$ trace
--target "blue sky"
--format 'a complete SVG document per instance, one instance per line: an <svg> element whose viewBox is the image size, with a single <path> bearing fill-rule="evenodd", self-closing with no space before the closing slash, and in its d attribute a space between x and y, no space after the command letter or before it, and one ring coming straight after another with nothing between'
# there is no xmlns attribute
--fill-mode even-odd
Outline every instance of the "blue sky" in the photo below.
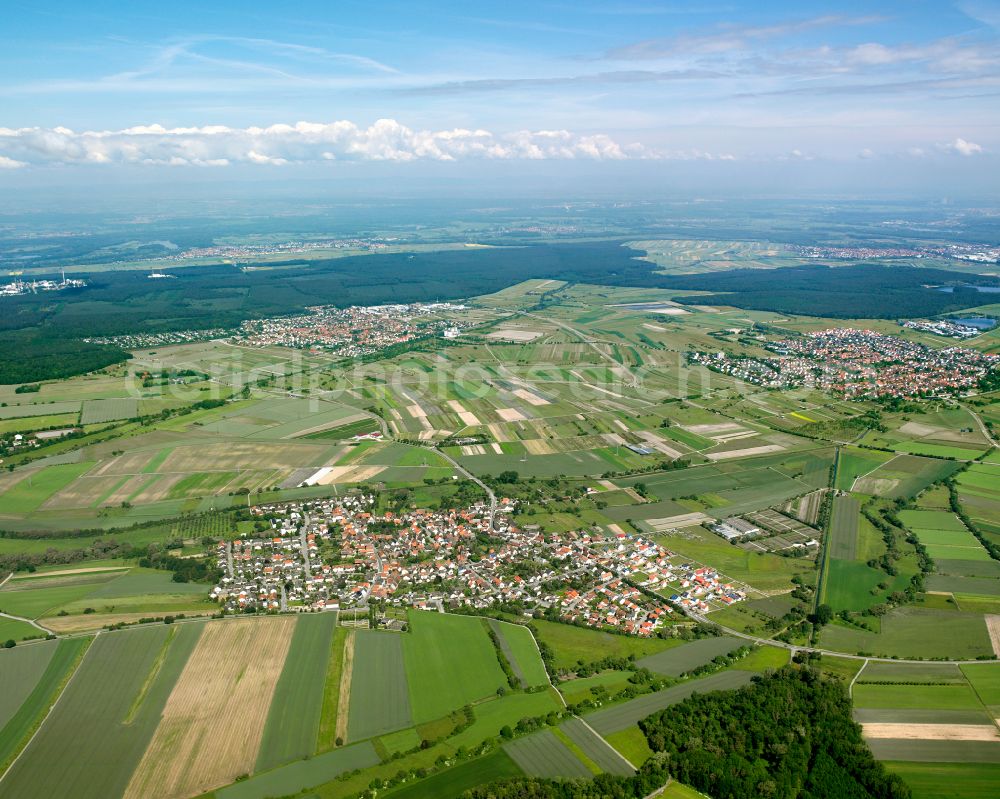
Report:
<svg viewBox="0 0 1000 799"><path fill-rule="evenodd" d="M348 163L434 164L560 161L568 164L646 161L657 175L671 163L691 172L696 164L727 165L745 175L765 164L816 171L848 168L888 176L923 170L982 181L1000 147L1000 3L989 0L819 3L667 2L344 2L68 2L30 3L6 2L0 80L0 178L61 169L95 172L142 168L336 170Z"/></svg>

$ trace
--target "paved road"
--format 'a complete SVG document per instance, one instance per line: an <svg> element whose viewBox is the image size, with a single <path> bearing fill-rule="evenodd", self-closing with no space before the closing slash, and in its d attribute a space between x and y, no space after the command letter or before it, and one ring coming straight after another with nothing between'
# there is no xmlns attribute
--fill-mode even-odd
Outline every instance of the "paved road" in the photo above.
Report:
<svg viewBox="0 0 1000 799"><path fill-rule="evenodd" d="M867 656L846 653L807 646L789 644L777 640L757 637L728 628L714 621L709 617L688 611L686 615L696 621L712 625L729 635L754 642L761 645L773 646L790 650L793 654L797 652L811 652L848 659L863 661L920 664L935 663L960 665L992 662L987 660L964 660L910 659Z"/></svg>
<svg viewBox="0 0 1000 799"><path fill-rule="evenodd" d="M53 634L53 631L39 624L35 620L6 613L0 611L0 617L7 618L16 621L26 623L47 634ZM13 572L10 572L0 583L0 589L13 577Z"/></svg>
<svg viewBox="0 0 1000 799"><path fill-rule="evenodd" d="M627 377L625 385L631 388L639 388L638 378L634 375L628 367L616 360L596 343L593 338L565 323L555 319L539 315L531 312L514 309L506 309L502 308L498 310L525 316L532 317L548 324L552 324L570 333L592 349L603 359L609 362L613 367L622 371Z"/></svg>
<svg viewBox="0 0 1000 799"><path fill-rule="evenodd" d="M473 482L482 488L488 495L490 502L490 507L488 521L490 531L494 530L494 525L497 506L497 500L495 492L486 484L460 464L455 458L433 445L429 445L425 448L435 451L449 462L456 471L467 479Z"/></svg>
<svg viewBox="0 0 1000 799"><path fill-rule="evenodd" d="M977 423L982 433L982 434L993 447L1000 447L1000 443L991 435L989 429L978 414L968 406L962 405L962 407L970 414Z"/></svg>

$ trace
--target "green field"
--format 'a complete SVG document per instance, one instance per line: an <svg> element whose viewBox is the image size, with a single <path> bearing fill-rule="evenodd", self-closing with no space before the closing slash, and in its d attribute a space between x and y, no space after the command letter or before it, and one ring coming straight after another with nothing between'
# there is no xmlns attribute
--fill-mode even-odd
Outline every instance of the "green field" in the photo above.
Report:
<svg viewBox="0 0 1000 799"><path fill-rule="evenodd" d="M983 703L991 708L995 712L1000 711L1000 664L985 663L983 664L966 664L961 667L963 673Z"/></svg>
<svg viewBox="0 0 1000 799"><path fill-rule="evenodd" d="M55 654L58 646L58 642L46 642L24 646L0 652L0 673L3 679L3 690L0 694L0 731L8 723L37 685L38 681Z"/></svg>
<svg viewBox="0 0 1000 799"><path fill-rule="evenodd" d="M865 684L859 682L855 684L853 691L853 700L855 707L879 709L884 708L915 709L976 710L981 708L981 704L976 694L968 684L942 685L923 685L918 688L909 685Z"/></svg>
<svg viewBox="0 0 1000 799"><path fill-rule="evenodd" d="M835 651L893 657L971 659L993 653L982 614L955 612L916 607L903 607L892 610L880 620L880 631L875 633L834 623L823 627L818 640L823 648Z"/></svg>
<svg viewBox="0 0 1000 799"><path fill-rule="evenodd" d="M891 771L901 776L912 789L914 799L994 799L997 794L997 787L1000 783L1000 763L958 763L936 762L925 763L897 761L886 761L885 765Z"/></svg>
<svg viewBox="0 0 1000 799"><path fill-rule="evenodd" d="M702 678L686 681L680 684L587 714L584 718L600 735L607 735L629 728L648 715L682 701L695 692L704 693L719 690L730 690L748 684L752 678L752 673L738 670L730 670L716 673Z"/></svg>
<svg viewBox="0 0 1000 799"><path fill-rule="evenodd" d="M592 776L591 770L550 730L544 730L526 737L518 739L504 745L504 750L524 773L534 777L549 778L586 779Z"/></svg>
<svg viewBox="0 0 1000 799"><path fill-rule="evenodd" d="M297 620L284 668L275 688L256 764L256 771L267 770L283 763L312 755L316 749L323 706L324 679L327 674L332 642L337 620L336 613L301 615Z"/></svg>
<svg viewBox="0 0 1000 799"><path fill-rule="evenodd" d="M50 799L54 796L73 796L80 799L101 799L122 794L158 723L166 700L201 632L201 624L187 624L179 626L158 626L101 635L93 644L59 701L26 750L0 782L0 797L15 799ZM157 669L157 660L165 647L167 654Z"/></svg>
<svg viewBox="0 0 1000 799"><path fill-rule="evenodd" d="M552 649L555 657L554 662L555 668L569 670L580 663L590 663L605 657L627 657L631 655L640 658L683 644L678 640L646 639L608 633L570 625L533 619L531 624L537 631L538 638Z"/></svg>
<svg viewBox="0 0 1000 799"><path fill-rule="evenodd" d="M220 799L272 799L277 796L288 796L334 779L340 774L377 765L379 759L374 747L368 740L360 743L335 749L252 777L216 791L214 795Z"/></svg>
<svg viewBox="0 0 1000 799"><path fill-rule="evenodd" d="M629 685L629 679L635 672L629 671L608 670L588 677L578 678L559 683L558 689L568 704L572 705L586 699L591 699L606 692L612 694L616 693Z"/></svg>
<svg viewBox="0 0 1000 799"><path fill-rule="evenodd" d="M507 646L513 658L512 664L529 687L547 685L549 680L531 632L527 627L512 624L496 623L494 628Z"/></svg>
<svg viewBox="0 0 1000 799"><path fill-rule="evenodd" d="M702 639L643 658L636 662L635 666L668 676L675 677L710 662L716 656L728 654L746 644L743 639L722 636Z"/></svg>
<svg viewBox="0 0 1000 799"><path fill-rule="evenodd" d="M0 517L10 515L24 515L36 510L47 500L89 470L94 465L93 461L49 466L34 471L28 476L22 479L0 496Z"/></svg>
<svg viewBox="0 0 1000 799"><path fill-rule="evenodd" d="M45 633L28 623L4 617L0 617L0 644L12 639L15 642L30 638L34 638L45 634Z"/></svg>
<svg viewBox="0 0 1000 799"><path fill-rule="evenodd" d="M355 648L351 682L348 722L348 740L353 742L408 727L414 722L411 718L412 673L408 682L407 666L404 662L404 653L410 636L398 633L363 630L356 630L355 634ZM445 715L447 711L437 715Z"/></svg>
<svg viewBox="0 0 1000 799"><path fill-rule="evenodd" d="M842 448L839 453L835 488L842 491L850 491L857 478L872 471L892 457L888 454L870 450L863 450L851 448Z"/></svg>
<svg viewBox="0 0 1000 799"><path fill-rule="evenodd" d="M630 726L625 729L604 736L605 740L609 743L632 764L639 767L653 755L645 736L637 726Z"/></svg>
<svg viewBox="0 0 1000 799"><path fill-rule="evenodd" d="M56 643L36 644L20 649L16 655L13 651L0 653L0 666L3 670L4 680L3 703L0 707L0 771L14 757L56 699L61 687L70 676L75 665L90 644L90 638L65 639ZM11 665L3 658L11 658L16 665Z"/></svg>
<svg viewBox="0 0 1000 799"><path fill-rule="evenodd" d="M503 749L497 749L482 757L456 765L428 778L386 793L385 795L394 799L457 799L465 791L479 785L523 776L523 772Z"/></svg>
<svg viewBox="0 0 1000 799"><path fill-rule="evenodd" d="M443 717L456 708L494 694L499 687L507 685L492 644L479 618L417 611L411 611L408 615L411 631L402 642L413 722L420 723Z"/></svg>

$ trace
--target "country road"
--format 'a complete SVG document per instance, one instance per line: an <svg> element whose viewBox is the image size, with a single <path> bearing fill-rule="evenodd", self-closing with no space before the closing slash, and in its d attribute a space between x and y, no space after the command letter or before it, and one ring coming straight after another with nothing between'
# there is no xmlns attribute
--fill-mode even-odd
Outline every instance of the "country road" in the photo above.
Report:
<svg viewBox="0 0 1000 799"><path fill-rule="evenodd" d="M691 612L686 612L687 616L696 621L711 625L721 630L727 635L754 642L760 645L765 645L788 649L793 653L800 652L810 652L848 659L864 661L917 664L936 663L941 664L962 665L993 662L989 660L975 659L967 660L910 659L859 655L829 650L814 647L790 644L772 639L762 638L739 632L713 621L707 616Z"/></svg>

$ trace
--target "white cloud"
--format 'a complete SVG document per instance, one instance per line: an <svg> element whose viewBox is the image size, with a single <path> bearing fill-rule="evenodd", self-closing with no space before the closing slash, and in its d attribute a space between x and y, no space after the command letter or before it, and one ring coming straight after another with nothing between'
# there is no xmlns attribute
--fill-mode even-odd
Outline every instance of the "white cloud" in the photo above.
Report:
<svg viewBox="0 0 1000 799"><path fill-rule="evenodd" d="M223 166L239 163L276 166L323 161L393 161L483 159L572 159L599 160L696 158L727 159L732 157L699 152L677 153L654 152L637 143L620 144L605 134L582 135L565 130L518 131L501 135L484 129L414 130L392 119L382 119L365 128L348 121L324 123L304 122L245 128L218 126L166 128L158 124L135 126L119 130L77 132L67 128L0 128L0 168L37 164L139 164L189 166Z"/></svg>
<svg viewBox="0 0 1000 799"><path fill-rule="evenodd" d="M949 143L942 145L942 149L967 157L984 153L983 147L977 143L971 142L959 137Z"/></svg>

